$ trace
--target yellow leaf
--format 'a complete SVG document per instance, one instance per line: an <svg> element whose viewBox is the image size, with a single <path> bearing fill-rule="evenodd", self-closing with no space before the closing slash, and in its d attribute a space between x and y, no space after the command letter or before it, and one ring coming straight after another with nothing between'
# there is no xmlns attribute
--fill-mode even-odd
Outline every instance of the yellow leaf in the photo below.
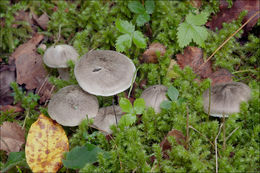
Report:
<svg viewBox="0 0 260 173"><path fill-rule="evenodd" d="M41 114L36 122L34 122L30 128L27 139L26 146L25 145L26 160L33 172L57 172L62 165L63 153L69 150L69 146L68 139L62 127L58 124L49 118Z"/></svg>

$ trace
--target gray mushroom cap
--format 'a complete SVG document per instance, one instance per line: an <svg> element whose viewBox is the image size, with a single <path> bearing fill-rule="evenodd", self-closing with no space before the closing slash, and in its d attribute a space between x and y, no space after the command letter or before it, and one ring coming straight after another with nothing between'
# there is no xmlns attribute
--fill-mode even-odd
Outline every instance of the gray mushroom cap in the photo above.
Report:
<svg viewBox="0 0 260 173"><path fill-rule="evenodd" d="M220 84L216 85L211 88L211 98L210 115L216 117L223 117L224 114L226 118L229 114L235 113L238 113L240 110L240 103L244 101L245 102L246 102L250 99L251 95L251 91L249 87L245 84L238 82L229 82L231 83ZM203 94L204 110L207 114L208 113L209 105L209 89L207 89Z"/></svg>
<svg viewBox="0 0 260 173"><path fill-rule="evenodd" d="M97 98L96 97L85 92L78 86L76 85L71 85L65 87L61 89L55 94L52 97L48 105L48 112L51 118L55 120L60 124L64 126L76 126L80 124L82 120L86 118L87 115L89 117L87 118L92 118L96 116L98 112L98 107L99 107Z"/></svg>
<svg viewBox="0 0 260 173"><path fill-rule="evenodd" d="M120 107L121 106L114 106L114 109L113 106L107 106L109 107L104 107L99 109L98 114L94 119L94 125L93 123L94 128L96 128L108 134L110 134L113 132L110 130L110 126L112 125L116 125L116 122L119 122L120 118L122 117L123 113ZM116 121L115 117L116 118L118 119ZM116 113L116 116L115 115Z"/></svg>
<svg viewBox="0 0 260 173"><path fill-rule="evenodd" d="M110 96L122 92L130 87L133 79L134 75L136 69L132 61L126 56L122 54L115 51L105 50L94 50L89 52L80 59L77 63L75 67L74 72L76 78L81 88L86 91L90 93L95 95L106 96Z"/></svg>
<svg viewBox="0 0 260 173"><path fill-rule="evenodd" d="M164 100L168 100L167 96L166 95L168 88L166 86L162 85L154 85L149 87L143 91L140 97L144 99L146 104L146 107L153 107L156 113L159 113L161 111L160 106L160 105Z"/></svg>
<svg viewBox="0 0 260 173"><path fill-rule="evenodd" d="M67 62L69 60L71 60L75 62L77 61L78 57L79 56L77 52L72 46L68 45L55 45L57 46L52 46L47 49L44 54L43 59L44 63L49 67L54 68L66 68L68 67Z"/></svg>

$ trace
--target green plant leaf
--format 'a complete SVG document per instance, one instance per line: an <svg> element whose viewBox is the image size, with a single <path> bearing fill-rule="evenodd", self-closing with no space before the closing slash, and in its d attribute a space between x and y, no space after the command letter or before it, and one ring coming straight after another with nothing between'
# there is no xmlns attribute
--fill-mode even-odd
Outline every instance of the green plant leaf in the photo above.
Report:
<svg viewBox="0 0 260 173"><path fill-rule="evenodd" d="M209 14L205 12L202 12L202 13L195 15L194 15L190 13L188 14L186 18L186 22L192 24L192 25L196 25L198 26L203 25L207 22Z"/></svg>
<svg viewBox="0 0 260 173"><path fill-rule="evenodd" d="M138 26L142 26L150 20L150 15L146 13L142 13L144 14L140 14L137 16L136 23Z"/></svg>
<svg viewBox="0 0 260 173"><path fill-rule="evenodd" d="M25 152L23 151L19 152L10 152L9 157L8 155L8 159L5 165L4 165L2 170L1 171L1 172L5 172L7 171L13 167L17 165L24 164L22 165L26 165Z"/></svg>
<svg viewBox="0 0 260 173"><path fill-rule="evenodd" d="M142 114L145 108L145 102L143 98L139 98L135 100L134 103L134 110L136 114Z"/></svg>
<svg viewBox="0 0 260 173"><path fill-rule="evenodd" d="M99 152L105 153L103 150L96 146L88 143L81 147L77 146L72 149L71 151L66 154L66 158L65 160L63 159L62 161L65 167L67 168L76 169L80 169L84 167L86 163L91 163L97 162L97 157Z"/></svg>
<svg viewBox="0 0 260 173"><path fill-rule="evenodd" d="M171 100L172 101L176 101L179 95L179 93L177 89L175 87L171 86L168 88L167 94Z"/></svg>
<svg viewBox="0 0 260 173"><path fill-rule="evenodd" d="M122 20L117 19L115 23L117 29L122 33L127 34L127 33L130 34L134 32L135 28L135 26L129 22L128 21Z"/></svg>
<svg viewBox="0 0 260 173"><path fill-rule="evenodd" d="M138 14L145 13L145 9L142 4L138 1L130 1L128 4L128 8L129 8L131 12Z"/></svg>
<svg viewBox="0 0 260 173"><path fill-rule="evenodd" d="M135 31L133 34L133 41L138 48L145 48L146 46L146 41L143 34L139 31Z"/></svg>
<svg viewBox="0 0 260 173"><path fill-rule="evenodd" d="M205 47L204 42L207 39L208 33L206 28L198 26L193 26L193 29L191 30L193 37L193 41L202 47Z"/></svg>
<svg viewBox="0 0 260 173"><path fill-rule="evenodd" d="M119 126L124 127L130 126L131 125L135 123L136 119L136 115L132 114L126 114L124 115L123 115L119 121Z"/></svg>
<svg viewBox="0 0 260 173"><path fill-rule="evenodd" d="M152 14L154 10L155 6L154 1L152 0L146 0L145 3L145 7L146 11L148 14Z"/></svg>
<svg viewBox="0 0 260 173"><path fill-rule="evenodd" d="M168 110L172 107L171 106L172 102L168 100L164 100L160 105L160 108Z"/></svg>
<svg viewBox="0 0 260 173"><path fill-rule="evenodd" d="M119 104L123 112L128 113L132 113L133 111L132 105L130 101L129 100L125 98L121 98L119 102Z"/></svg>
<svg viewBox="0 0 260 173"><path fill-rule="evenodd" d="M119 36L116 41L116 50L120 52L126 51L126 49L130 48L132 44L132 38L129 34L125 34L120 36Z"/></svg>

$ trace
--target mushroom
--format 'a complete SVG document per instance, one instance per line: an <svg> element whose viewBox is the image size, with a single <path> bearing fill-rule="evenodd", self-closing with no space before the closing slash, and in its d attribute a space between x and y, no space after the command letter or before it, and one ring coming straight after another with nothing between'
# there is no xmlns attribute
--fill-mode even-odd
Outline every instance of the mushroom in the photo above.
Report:
<svg viewBox="0 0 260 173"><path fill-rule="evenodd" d="M43 59L44 63L49 67L53 68L57 68L60 75L63 80L69 80L70 76L69 75L69 71L67 63L67 61L71 60L75 62L77 61L79 55L73 47L69 45L55 45L57 46L52 46L47 49L44 54Z"/></svg>
<svg viewBox="0 0 260 173"><path fill-rule="evenodd" d="M218 117L222 117L223 121L223 133L224 137L223 148L225 149L226 142L225 139L225 117L228 117L229 114L238 113L240 110L240 103L242 102L246 102L250 99L251 95L251 91L249 87L245 84L238 82L228 82L230 83L219 84L212 87L210 92L210 89L208 89L203 93L204 111L210 115L211 116Z"/></svg>
<svg viewBox="0 0 260 173"><path fill-rule="evenodd" d="M110 106L106 107L100 108L97 115L94 119L93 127L98 129L98 130L102 131L107 134L111 134L113 132L110 130L110 126L115 124L116 125L118 121L119 121L123 114L122 110L121 110L120 106Z"/></svg>
<svg viewBox="0 0 260 173"><path fill-rule="evenodd" d="M111 96L116 94L122 92L130 87L132 82L135 78L135 74L136 68L132 61L126 56L122 54L115 51L107 50L93 50L84 55L76 64L74 71L75 76L81 88L86 91L94 95L107 96Z"/></svg>
<svg viewBox="0 0 260 173"><path fill-rule="evenodd" d="M61 89L55 94L52 97L48 105L48 112L51 118L55 120L60 124L64 126L76 126L80 124L82 120L86 118L87 115L89 117L87 118L92 118L96 116L98 112L98 107L99 107L97 98L96 97L85 92L78 86L76 85L71 85L65 87Z"/></svg>
<svg viewBox="0 0 260 173"><path fill-rule="evenodd" d="M160 106L160 105L164 100L168 100L166 93L168 89L166 86L162 85L154 85L149 87L143 91L140 97L144 99L147 107L153 107L156 113L159 113L161 111Z"/></svg>

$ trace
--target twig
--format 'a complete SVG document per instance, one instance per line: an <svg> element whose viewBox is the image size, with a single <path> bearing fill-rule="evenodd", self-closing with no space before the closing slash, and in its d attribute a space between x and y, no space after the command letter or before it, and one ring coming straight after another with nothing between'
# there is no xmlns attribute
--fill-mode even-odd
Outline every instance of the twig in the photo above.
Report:
<svg viewBox="0 0 260 173"><path fill-rule="evenodd" d="M200 66L198 69L199 71L203 65L204 66L217 52L231 39L236 33L237 33L248 23L257 15L260 13L260 11L258 11L252 16L239 28L231 35L215 50L205 62L201 65Z"/></svg>
<svg viewBox="0 0 260 173"><path fill-rule="evenodd" d="M230 138L235 131L239 129L239 127L238 127L232 131L226 139L226 141Z"/></svg>
<svg viewBox="0 0 260 173"><path fill-rule="evenodd" d="M208 140L214 149L214 147L215 147L213 143L204 135L196 129L194 127L190 126L188 127L190 128L197 132L202 136Z"/></svg>
<svg viewBox="0 0 260 173"><path fill-rule="evenodd" d="M216 165L216 173L218 173L218 157L217 144L217 140L219 135L221 131L221 129L223 125L222 123L219 128L218 134L217 135L215 139L215 151Z"/></svg>
<svg viewBox="0 0 260 173"><path fill-rule="evenodd" d="M48 78L49 74L45 77L45 78L40 87L37 93L38 95L45 84Z"/></svg>

